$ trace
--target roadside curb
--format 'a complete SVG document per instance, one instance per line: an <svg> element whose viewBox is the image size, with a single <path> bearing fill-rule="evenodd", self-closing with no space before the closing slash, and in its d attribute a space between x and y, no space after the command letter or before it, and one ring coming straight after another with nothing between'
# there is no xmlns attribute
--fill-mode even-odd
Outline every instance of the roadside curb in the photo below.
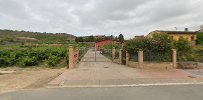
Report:
<svg viewBox="0 0 203 100"><path fill-rule="evenodd" d="M183 85L203 85L203 82L190 82L186 83L164 83L150 84L135 84L127 85L129 84L123 85L77 85L63 86L48 86L45 88L51 88L49 89L56 88L115 88L119 87L117 88L122 87L140 87L155 86L168 86Z"/></svg>

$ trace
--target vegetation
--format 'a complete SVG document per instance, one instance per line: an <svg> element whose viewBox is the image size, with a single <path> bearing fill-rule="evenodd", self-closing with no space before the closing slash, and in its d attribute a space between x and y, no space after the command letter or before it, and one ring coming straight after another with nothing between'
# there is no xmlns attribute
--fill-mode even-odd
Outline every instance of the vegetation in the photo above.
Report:
<svg viewBox="0 0 203 100"><path fill-rule="evenodd" d="M52 67L56 66L62 62L66 63L63 65L67 65L68 61L68 56L67 45L61 46L46 46L40 45L42 46L0 46L0 67L16 66L25 67L33 66L44 65L48 67ZM88 45L86 44L79 44L81 45L76 45L73 47L78 48L82 48L82 50L87 49ZM84 53L86 52L82 52L81 55Z"/></svg>
<svg viewBox="0 0 203 100"><path fill-rule="evenodd" d="M41 44L66 44L71 41L69 40L74 40L75 38L75 36L69 34L61 33L55 33L57 34L49 33L44 33L46 32L42 33L38 32L20 31L6 30L0 30L0 45L15 44L33 43L38 44L40 43Z"/></svg>
<svg viewBox="0 0 203 100"><path fill-rule="evenodd" d="M156 34L152 37L154 38L145 38L133 39L127 42L125 47L126 49L127 50L131 52L134 52L140 50L138 49L142 49L144 51L149 51L153 52L166 53L170 52L172 48L172 41L167 34Z"/></svg>
<svg viewBox="0 0 203 100"><path fill-rule="evenodd" d="M103 35L99 36L90 36L80 37L76 37L75 40L77 42L99 42L107 40L111 40L116 41L123 43L124 41L124 37L121 33L119 36L119 38L112 36L114 35L108 36Z"/></svg>
<svg viewBox="0 0 203 100"><path fill-rule="evenodd" d="M76 37L75 40L77 42L100 42L106 40L112 40L113 38L113 36L87 36L85 37Z"/></svg>
<svg viewBox="0 0 203 100"><path fill-rule="evenodd" d="M139 50L140 49L144 51L144 59L147 61L171 61L171 57L172 49L177 49L178 55L178 60L180 61L194 60L194 56L195 57L192 52L192 48L187 40L183 38L178 40L178 41L171 40L167 34L154 34L152 38L144 38L134 39L127 42L125 48L131 53L133 53Z"/></svg>
<svg viewBox="0 0 203 100"><path fill-rule="evenodd" d="M112 49L114 47L117 49L121 49L123 47L119 44L117 44L113 42L110 43L101 47L101 49Z"/></svg>
<svg viewBox="0 0 203 100"><path fill-rule="evenodd" d="M0 67L14 66L15 65L23 67L31 66L35 66L41 63L44 63L48 65L49 66L54 66L56 65L67 56L67 48L65 46L55 47L46 46L38 47L31 47L13 46L7 46L5 47L1 47L0 50Z"/></svg>
<svg viewBox="0 0 203 100"><path fill-rule="evenodd" d="M203 45L203 32L199 32L201 33L197 33L197 39L196 43L199 45Z"/></svg>
<svg viewBox="0 0 203 100"><path fill-rule="evenodd" d="M123 34L120 34L118 38L119 42L123 43L124 42L124 38Z"/></svg>

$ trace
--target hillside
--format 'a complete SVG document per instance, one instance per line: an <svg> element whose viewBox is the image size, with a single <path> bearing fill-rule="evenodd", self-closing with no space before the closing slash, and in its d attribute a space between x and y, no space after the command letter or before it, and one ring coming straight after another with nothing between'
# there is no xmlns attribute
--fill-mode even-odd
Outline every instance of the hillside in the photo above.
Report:
<svg viewBox="0 0 203 100"><path fill-rule="evenodd" d="M0 28L0 44L15 43L29 42L34 43L66 43L70 41L71 40L75 40L75 36L69 34L63 33L55 33L57 34L49 33L43 33L37 32L21 31L5 30L1 30Z"/></svg>

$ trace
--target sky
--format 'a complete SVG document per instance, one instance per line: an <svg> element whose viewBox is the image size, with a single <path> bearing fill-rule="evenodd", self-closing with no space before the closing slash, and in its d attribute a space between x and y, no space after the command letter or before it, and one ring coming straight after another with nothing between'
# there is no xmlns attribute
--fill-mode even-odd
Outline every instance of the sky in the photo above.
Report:
<svg viewBox="0 0 203 100"><path fill-rule="evenodd" d="M113 35L117 36L122 33L126 38L132 38L138 35L146 35L150 32L156 30L169 30L173 31L176 30L181 31L188 27L190 31L194 31L199 30L201 24L203 26L203 0L0 0L0 29L5 29L22 30L40 32L65 33L72 34L78 36L101 35Z"/></svg>

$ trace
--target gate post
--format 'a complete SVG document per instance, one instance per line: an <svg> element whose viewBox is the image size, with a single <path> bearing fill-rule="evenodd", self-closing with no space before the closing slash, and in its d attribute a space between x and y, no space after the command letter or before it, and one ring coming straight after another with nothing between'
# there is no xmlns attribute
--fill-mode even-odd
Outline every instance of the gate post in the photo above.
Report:
<svg viewBox="0 0 203 100"><path fill-rule="evenodd" d="M130 54L127 50L126 52L126 65L129 65L130 58Z"/></svg>
<svg viewBox="0 0 203 100"><path fill-rule="evenodd" d="M143 52L144 51L140 50L138 52L138 60L139 68L143 68Z"/></svg>
<svg viewBox="0 0 203 100"><path fill-rule="evenodd" d="M112 50L112 60L114 63L115 55L115 47L113 47Z"/></svg>
<svg viewBox="0 0 203 100"><path fill-rule="evenodd" d="M78 47L77 52L77 62L78 64L79 60L80 54L79 56L80 49Z"/></svg>
<svg viewBox="0 0 203 100"><path fill-rule="evenodd" d="M96 59L97 49L97 43L95 41L95 59L94 59L96 63Z"/></svg>
<svg viewBox="0 0 203 100"><path fill-rule="evenodd" d="M120 49L119 56L120 62L119 62L122 66L122 51L124 50Z"/></svg>
<svg viewBox="0 0 203 100"><path fill-rule="evenodd" d="M173 68L177 68L177 53L176 49L172 49L172 56Z"/></svg>
<svg viewBox="0 0 203 100"><path fill-rule="evenodd" d="M73 61L74 57L74 51L72 46L69 46L69 69L75 68L74 67L74 63Z"/></svg>

